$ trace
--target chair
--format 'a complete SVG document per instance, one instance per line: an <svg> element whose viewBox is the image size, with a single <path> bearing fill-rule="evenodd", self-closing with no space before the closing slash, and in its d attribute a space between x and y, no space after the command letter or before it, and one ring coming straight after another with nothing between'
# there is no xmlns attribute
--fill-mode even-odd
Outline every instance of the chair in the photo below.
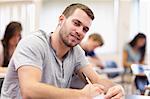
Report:
<svg viewBox="0 0 150 99"><path fill-rule="evenodd" d="M150 84L146 86L145 87L145 93L144 94L145 96L149 96L150 94Z"/></svg>
<svg viewBox="0 0 150 99"><path fill-rule="evenodd" d="M149 84L148 83L148 78L145 72L148 68L150 68L148 65L137 64L133 64L131 65L131 69L133 73L133 74L135 77L135 79L134 78L133 82L136 81L137 86L136 84L136 86L140 89L141 93L141 94L145 94L144 91L145 93L144 89L145 91L144 86L145 85Z"/></svg>
<svg viewBox="0 0 150 99"><path fill-rule="evenodd" d="M147 77L149 84L149 85L145 86L145 91L144 95L146 96L150 95L150 71L150 67L146 68L145 68L144 72Z"/></svg>

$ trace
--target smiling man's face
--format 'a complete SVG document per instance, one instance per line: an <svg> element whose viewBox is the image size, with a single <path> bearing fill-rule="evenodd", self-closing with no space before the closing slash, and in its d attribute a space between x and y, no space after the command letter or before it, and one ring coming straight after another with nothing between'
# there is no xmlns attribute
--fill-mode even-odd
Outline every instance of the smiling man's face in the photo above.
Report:
<svg viewBox="0 0 150 99"><path fill-rule="evenodd" d="M85 35L88 31L91 25L92 21L92 20L84 11L80 9L76 9L72 15L67 18L66 17L62 15L60 18L63 18L61 19L60 20L61 25L60 23L61 28L59 34L62 41L67 47L73 47L80 43L84 37Z"/></svg>

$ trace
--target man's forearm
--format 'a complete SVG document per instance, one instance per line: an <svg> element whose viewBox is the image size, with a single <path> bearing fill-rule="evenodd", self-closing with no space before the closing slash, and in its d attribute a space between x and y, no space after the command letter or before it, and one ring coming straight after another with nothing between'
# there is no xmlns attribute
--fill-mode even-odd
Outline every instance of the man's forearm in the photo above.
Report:
<svg viewBox="0 0 150 99"><path fill-rule="evenodd" d="M112 81L108 79L100 78L100 77L97 73L95 76L95 79L92 80L92 83L98 83L104 86L105 88L105 92L110 88L116 85L116 84L112 82Z"/></svg>
<svg viewBox="0 0 150 99"><path fill-rule="evenodd" d="M110 88L116 85L116 84L111 81L112 80L106 79L98 79L97 82L98 83L102 85L106 88L105 92Z"/></svg>
<svg viewBox="0 0 150 99"><path fill-rule="evenodd" d="M81 90L74 89L60 88L55 87L50 85L48 85L41 83L37 83L31 86L30 87L25 93L25 90L22 94L23 99L87 99L84 97L88 97L84 94L83 94Z"/></svg>
<svg viewBox="0 0 150 99"><path fill-rule="evenodd" d="M82 90L70 89L59 88L52 86L41 83L37 83L35 84L34 84L31 86L30 87L27 91L23 91L22 94L23 99L84 99L85 95L80 91Z"/></svg>
<svg viewBox="0 0 150 99"><path fill-rule="evenodd" d="M98 74L94 71L93 70L90 66L88 67L86 68L88 68L87 71L84 71L88 76L90 80L93 84L96 83L98 83L104 86L106 90L104 91L106 91L113 86L117 85L110 80L108 79L102 79L99 74Z"/></svg>

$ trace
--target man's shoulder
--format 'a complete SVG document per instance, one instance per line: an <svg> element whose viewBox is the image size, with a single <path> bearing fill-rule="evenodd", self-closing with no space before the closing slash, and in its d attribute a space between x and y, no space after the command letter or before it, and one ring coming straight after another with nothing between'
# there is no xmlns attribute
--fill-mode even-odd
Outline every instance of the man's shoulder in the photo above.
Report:
<svg viewBox="0 0 150 99"><path fill-rule="evenodd" d="M49 34L48 36L48 32L47 34L46 32L42 30L37 30L39 31L36 31L31 35L36 36L40 38L48 38Z"/></svg>
<svg viewBox="0 0 150 99"><path fill-rule="evenodd" d="M41 42L41 39L43 41L47 41L47 40L49 37L47 33L41 30L40 30L33 32L29 35L28 35L20 40L22 41L20 42L28 42L32 43L37 42Z"/></svg>
<svg viewBox="0 0 150 99"><path fill-rule="evenodd" d="M35 49L36 48L41 49L47 47L49 44L48 40L49 42L47 34L44 33L43 35L40 31L37 31L21 39L19 43L18 44L17 48L23 48L23 49L27 48L28 50L28 48L33 49L34 48Z"/></svg>
<svg viewBox="0 0 150 99"><path fill-rule="evenodd" d="M74 47L73 46L73 50L78 51L83 51L83 50L80 45L78 45Z"/></svg>
<svg viewBox="0 0 150 99"><path fill-rule="evenodd" d="M131 45L129 44L125 44L124 49L124 50L128 51L132 49Z"/></svg>
<svg viewBox="0 0 150 99"><path fill-rule="evenodd" d="M76 45L78 46L73 47L73 51L76 56L77 54L77 56L81 54L85 54L84 50L79 46L81 45Z"/></svg>

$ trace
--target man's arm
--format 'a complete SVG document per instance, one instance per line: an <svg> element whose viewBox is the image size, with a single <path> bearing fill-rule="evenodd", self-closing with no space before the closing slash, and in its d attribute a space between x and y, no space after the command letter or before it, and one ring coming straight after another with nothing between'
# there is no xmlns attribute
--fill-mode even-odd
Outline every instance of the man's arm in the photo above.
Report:
<svg viewBox="0 0 150 99"><path fill-rule="evenodd" d="M132 63L127 62L128 58L128 54L126 50L123 50L123 66L127 67L131 68L130 67Z"/></svg>
<svg viewBox="0 0 150 99"><path fill-rule="evenodd" d="M79 70L79 72L81 76L83 71L94 85L94 83L97 83L103 85L105 88L105 92L107 96L106 97L110 98L115 96L120 97L122 97L124 95L124 91L122 87L119 85L118 85L107 79L101 79L99 75L93 70L91 66L87 66L82 68Z"/></svg>
<svg viewBox="0 0 150 99"><path fill-rule="evenodd" d="M58 88L51 85L45 84L40 82L42 74L41 75L41 70L35 67L31 66L22 66L18 69L19 83L21 90L21 94L23 98L24 99L92 99L92 96L99 94L98 89L100 88L96 87L90 85L87 85L84 89L80 90L72 89Z"/></svg>
<svg viewBox="0 0 150 99"><path fill-rule="evenodd" d="M105 87L105 91L106 91L111 87L115 85L117 85L111 81L107 79L101 79L99 75L93 70L92 66L88 65L90 66L87 66L83 68L82 67L79 71L79 75L82 76L82 71L83 72L85 73L93 84L96 83L98 83L104 86ZM82 78L83 78L84 77L82 77Z"/></svg>
<svg viewBox="0 0 150 99"><path fill-rule="evenodd" d="M91 56L93 57L89 56L87 57L90 62L99 67L102 69L104 68L104 66L101 59L100 58L96 56Z"/></svg>

